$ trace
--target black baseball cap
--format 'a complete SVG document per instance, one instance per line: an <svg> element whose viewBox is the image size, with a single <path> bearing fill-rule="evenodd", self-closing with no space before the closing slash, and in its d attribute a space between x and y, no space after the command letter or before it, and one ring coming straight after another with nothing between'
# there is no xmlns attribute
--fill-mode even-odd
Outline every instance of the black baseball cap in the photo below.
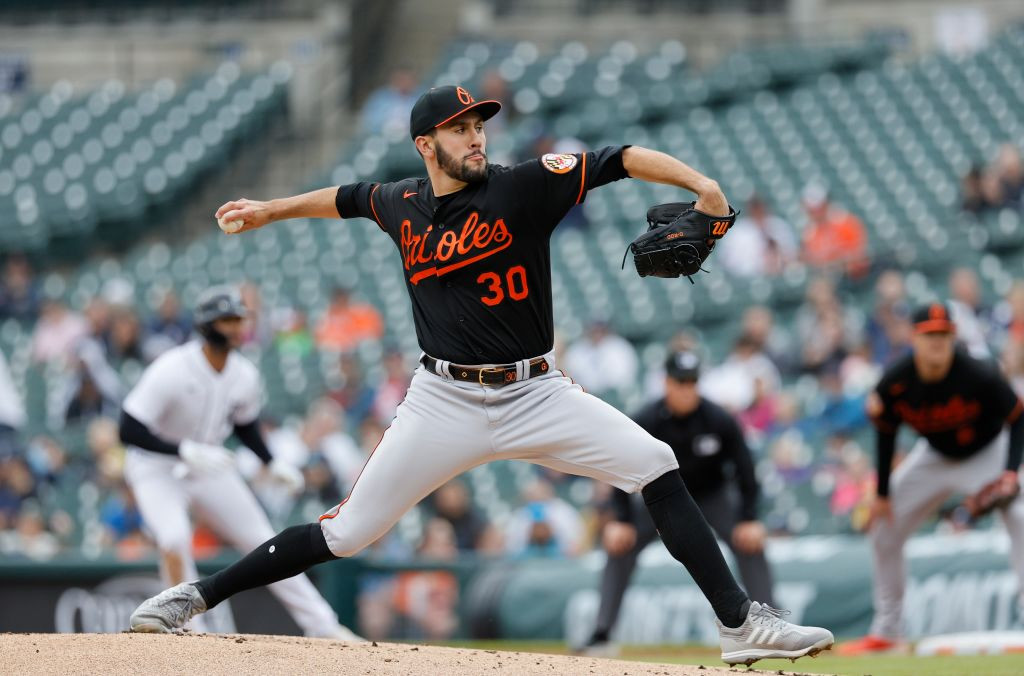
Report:
<svg viewBox="0 0 1024 676"><path fill-rule="evenodd" d="M915 333L954 333L956 326L952 318L951 310L948 304L943 302L933 302L917 308L913 314L912 319Z"/></svg>
<svg viewBox="0 0 1024 676"><path fill-rule="evenodd" d="M699 379L700 365L700 360L696 353L686 350L675 352L669 355L666 361L665 366L666 374L673 379L682 382L695 382Z"/></svg>
<svg viewBox="0 0 1024 676"><path fill-rule="evenodd" d="M419 98L413 107L410 116L410 133L413 140L417 137L428 133L435 128L470 110L477 110L485 121L500 111L501 103L495 100L477 101L467 90L460 86L449 85L430 89Z"/></svg>

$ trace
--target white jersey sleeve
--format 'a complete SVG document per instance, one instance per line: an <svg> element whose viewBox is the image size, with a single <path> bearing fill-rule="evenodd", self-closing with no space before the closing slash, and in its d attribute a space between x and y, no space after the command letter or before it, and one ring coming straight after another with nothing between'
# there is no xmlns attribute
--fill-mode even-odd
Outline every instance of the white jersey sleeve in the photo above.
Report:
<svg viewBox="0 0 1024 676"><path fill-rule="evenodd" d="M145 369L139 380L123 401L123 410L152 430L159 423L179 387L177 374L181 368L177 351L171 351L161 356Z"/></svg>

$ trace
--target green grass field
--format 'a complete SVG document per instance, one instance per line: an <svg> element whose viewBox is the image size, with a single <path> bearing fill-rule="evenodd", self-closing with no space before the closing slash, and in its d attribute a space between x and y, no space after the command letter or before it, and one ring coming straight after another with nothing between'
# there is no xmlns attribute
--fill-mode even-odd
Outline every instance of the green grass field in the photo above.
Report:
<svg viewBox="0 0 1024 676"><path fill-rule="evenodd" d="M787 673L839 674L853 676L1024 676L1024 655L932 657L900 656L842 657L824 653L816 658L802 658L794 663L787 660L767 660L756 663L749 673L762 673L775 674L781 670ZM619 659L723 667L717 651L701 646L624 646ZM473 648L563 654L568 652L565 646L559 642L497 641L488 642L475 641L450 644Z"/></svg>

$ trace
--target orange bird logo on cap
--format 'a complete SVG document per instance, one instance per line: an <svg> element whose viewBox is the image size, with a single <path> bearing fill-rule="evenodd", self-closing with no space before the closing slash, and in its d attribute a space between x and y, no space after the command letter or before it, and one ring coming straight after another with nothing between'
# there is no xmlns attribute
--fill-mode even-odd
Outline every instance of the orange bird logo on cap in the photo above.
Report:
<svg viewBox="0 0 1024 676"><path fill-rule="evenodd" d="M929 309L929 318L933 320L941 320L948 319L945 306L939 303L934 303Z"/></svg>
<svg viewBox="0 0 1024 676"><path fill-rule="evenodd" d="M463 105L468 105L476 101L468 91L461 87L457 87L456 92L459 100Z"/></svg>

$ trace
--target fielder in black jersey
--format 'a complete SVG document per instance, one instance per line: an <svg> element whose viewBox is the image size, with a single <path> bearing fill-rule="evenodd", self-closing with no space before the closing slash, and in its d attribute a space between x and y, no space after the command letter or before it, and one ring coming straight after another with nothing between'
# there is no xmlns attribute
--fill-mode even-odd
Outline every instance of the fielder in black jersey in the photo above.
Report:
<svg viewBox="0 0 1024 676"><path fill-rule="evenodd" d="M956 342L955 327L947 304L934 302L915 311L912 353L887 369L868 401L868 412L877 429L878 491L871 510L870 536L874 554L874 618L869 636L839 648L843 653L854 654L893 650L902 640L902 606L905 582L903 547L909 536L953 494L971 495L993 480L1016 485L1024 444L1024 420L1022 404L1008 382L993 364L970 357ZM1020 587L1024 590L1024 503L1018 498L1000 512L1011 538L1011 559ZM904 423L922 437L890 476L897 431Z"/></svg>
<svg viewBox="0 0 1024 676"><path fill-rule="evenodd" d="M670 449L612 407L585 392L558 370L554 359L549 237L569 208L584 201L588 190L626 177L682 187L699 195L694 208L711 215L731 213L719 185L676 159L654 150L624 146L577 154L550 154L510 168L488 165L484 122L501 109L497 101L477 101L463 87L439 87L426 92L411 110L410 135L426 166L427 178L341 186L268 202L239 200L226 203L215 214L225 232L245 232L287 218L370 218L390 236L400 253L420 346L424 353L402 405L344 501L312 524L289 528L226 569L193 584L178 585L143 603L131 616L136 631L168 631L240 591L295 575L315 564L356 553L386 533L408 509L453 476L492 459L517 459L609 482L627 491L639 491L667 548L684 565L715 610L724 661L747 664L766 657L798 657L830 648L834 637L825 629L792 625L767 605L748 599L731 574L711 530L684 485Z"/></svg>
<svg viewBox="0 0 1024 676"><path fill-rule="evenodd" d="M738 423L725 409L699 395L697 387L700 369L700 359L692 351L681 351L669 355L666 361L665 396L644 407L633 419L653 436L669 444L679 464L679 472L702 513L719 536L732 550L745 588L750 596L773 604L772 575L763 551L765 531L757 516L758 486L752 456ZM640 553L657 535L654 524L644 510L637 508L631 495L614 488L611 502L615 518L605 525L602 540L608 556L601 582L601 600L595 627L584 652L596 656L613 654L616 648L609 640L617 621L623 598Z"/></svg>

